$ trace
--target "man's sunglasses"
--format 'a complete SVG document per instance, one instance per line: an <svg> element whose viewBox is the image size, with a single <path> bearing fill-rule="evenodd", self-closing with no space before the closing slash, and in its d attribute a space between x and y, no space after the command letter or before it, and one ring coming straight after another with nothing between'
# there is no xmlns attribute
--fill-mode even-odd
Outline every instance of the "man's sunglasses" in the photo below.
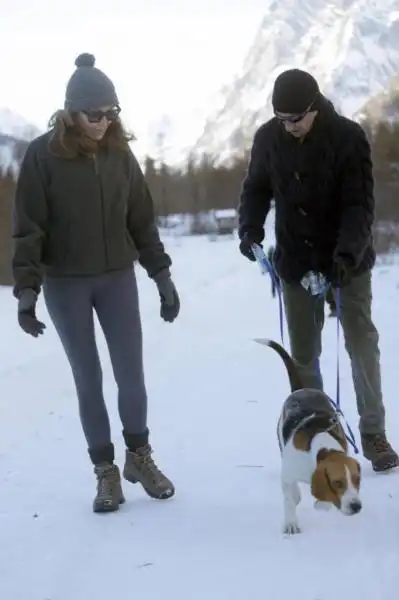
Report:
<svg viewBox="0 0 399 600"><path fill-rule="evenodd" d="M294 124L300 122L311 110L314 103L314 101L312 101L312 102L309 106L304 112L300 114L288 115L281 116L277 113L275 113L276 118L281 122L283 123L285 122Z"/></svg>
<svg viewBox="0 0 399 600"><path fill-rule="evenodd" d="M107 121L111 122L115 121L118 117L121 111L120 107L118 106L105 111L99 110L88 110L82 111L85 115L90 123L97 123L101 122L104 117Z"/></svg>

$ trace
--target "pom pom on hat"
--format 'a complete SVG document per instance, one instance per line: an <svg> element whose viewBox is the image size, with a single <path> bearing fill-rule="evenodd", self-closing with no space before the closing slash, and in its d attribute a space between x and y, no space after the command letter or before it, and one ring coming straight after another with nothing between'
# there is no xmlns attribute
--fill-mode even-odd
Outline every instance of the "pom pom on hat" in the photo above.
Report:
<svg viewBox="0 0 399 600"><path fill-rule="evenodd" d="M75 66L79 68L80 67L94 67L95 63L95 59L94 55L87 53L82 53L76 58L75 62Z"/></svg>

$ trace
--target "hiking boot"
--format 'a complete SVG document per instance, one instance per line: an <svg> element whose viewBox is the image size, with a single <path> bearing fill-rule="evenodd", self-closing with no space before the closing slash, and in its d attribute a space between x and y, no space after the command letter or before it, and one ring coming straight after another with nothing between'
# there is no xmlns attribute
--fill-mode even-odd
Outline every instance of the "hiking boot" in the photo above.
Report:
<svg viewBox="0 0 399 600"><path fill-rule="evenodd" d="M171 498L175 494L175 489L172 483L159 469L152 458L152 447L148 444L132 452L126 449L126 459L123 472L123 477L131 483L135 483L139 482L143 487L145 491L151 498L163 500Z"/></svg>
<svg viewBox="0 0 399 600"><path fill-rule="evenodd" d="M104 512L111 512L119 509L119 505L125 502L125 500L122 489L120 473L118 468L115 464L103 463L105 464L96 465L94 469L97 479L97 494L93 503L93 511L97 513Z"/></svg>
<svg viewBox="0 0 399 600"><path fill-rule="evenodd" d="M372 463L373 470L377 472L382 472L399 466L399 458L397 454L393 449L386 438L385 434L361 434L361 441L364 457Z"/></svg>

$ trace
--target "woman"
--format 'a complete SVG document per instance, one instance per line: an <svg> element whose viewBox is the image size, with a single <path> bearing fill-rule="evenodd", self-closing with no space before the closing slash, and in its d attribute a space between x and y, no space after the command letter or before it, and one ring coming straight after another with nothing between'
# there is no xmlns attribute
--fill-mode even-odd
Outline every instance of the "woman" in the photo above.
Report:
<svg viewBox="0 0 399 600"><path fill-rule="evenodd" d="M111 441L110 426L102 389L102 373L95 338L93 313L95 310L105 336L118 389L118 407L127 449L123 477L133 483L140 482L149 496L158 499L169 499L174 493L174 485L157 467L152 458L147 425L147 397L143 371L142 335L137 286L132 263L137 259L159 290L162 319L171 323L177 317L180 307L179 297L170 275L171 259L165 251L155 223L153 203L141 170L128 145L129 138L125 133L119 119L120 108L114 86L108 77L94 66L95 60L92 55L82 54L75 60L76 69L66 87L65 110L58 112L52 120L50 131L30 143L22 164L16 190L13 233L15 248L13 260L14 294L18 300L18 319L23 331L35 337L43 333L45 325L37 320L35 310L37 298L42 287L48 312L62 343L72 371L79 401L80 418L97 479L97 492L93 507L95 512L115 511L124 500L119 469L114 463L114 448Z"/></svg>

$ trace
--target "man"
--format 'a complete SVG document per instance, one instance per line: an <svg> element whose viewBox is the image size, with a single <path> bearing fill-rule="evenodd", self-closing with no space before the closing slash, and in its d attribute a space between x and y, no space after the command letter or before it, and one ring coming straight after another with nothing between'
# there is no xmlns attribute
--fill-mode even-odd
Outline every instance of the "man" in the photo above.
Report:
<svg viewBox="0 0 399 600"><path fill-rule="evenodd" d="M307 72L292 68L280 74L275 82L272 99L275 116L259 128L255 134L246 176L242 186L239 207L240 252L250 260L255 260L251 248L252 243L261 244L264 238L264 223L274 197L275 203L276 245L274 263L281 282L292 354L297 364L306 387L323 389L323 381L319 369L325 308L307 288L312 277L325 278L331 284L335 296L337 286L341 291L341 321L347 350L351 361L353 381L355 388L363 453L377 472L399 466L399 457L388 442L385 431L385 412L381 389L379 336L371 316L372 291L371 273L375 260L372 232L374 213L373 178L369 144L362 128L353 121L338 115L331 103L321 94L316 80Z"/></svg>
<svg viewBox="0 0 399 600"><path fill-rule="evenodd" d="M328 288L325 294L325 301L328 305L330 310L329 317L337 317L335 297L330 286ZM273 259L274 253L274 246L270 246L267 252L267 257L270 264L274 268L274 263ZM271 279L271 293L273 298L277 297L276 296L276 283L272 277ZM279 281L278 275L274 269L274 273Z"/></svg>

